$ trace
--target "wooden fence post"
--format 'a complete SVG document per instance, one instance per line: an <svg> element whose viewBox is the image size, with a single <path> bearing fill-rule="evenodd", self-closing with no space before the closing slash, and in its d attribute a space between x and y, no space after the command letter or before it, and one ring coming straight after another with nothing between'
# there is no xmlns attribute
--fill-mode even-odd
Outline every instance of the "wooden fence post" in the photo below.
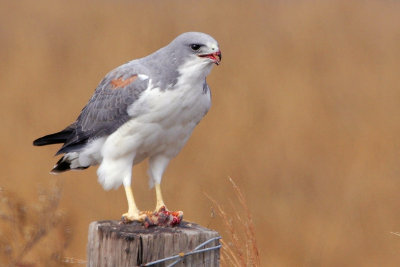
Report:
<svg viewBox="0 0 400 267"><path fill-rule="evenodd" d="M191 251L204 242L220 235L216 232L193 223L183 222L178 226L174 227L151 227L146 229L141 223L121 224L117 221L97 221L91 223L89 227L88 243L87 248L87 266L91 267L138 266L151 262ZM219 266L219 248L210 250L185 256L182 261L173 266ZM219 240L216 239L199 249L219 246ZM167 266L177 259L173 259L151 266Z"/></svg>

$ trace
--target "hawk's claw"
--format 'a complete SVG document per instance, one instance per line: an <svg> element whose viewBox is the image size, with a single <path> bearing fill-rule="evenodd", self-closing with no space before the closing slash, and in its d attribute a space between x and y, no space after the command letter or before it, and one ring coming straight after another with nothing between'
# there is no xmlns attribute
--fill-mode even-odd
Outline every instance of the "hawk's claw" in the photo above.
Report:
<svg viewBox="0 0 400 267"><path fill-rule="evenodd" d="M143 223L144 223L148 215L144 212L139 212L141 213L135 214L136 213L131 214L128 212L129 213L124 213L121 218L121 222L125 224L128 223L135 221L137 221Z"/></svg>

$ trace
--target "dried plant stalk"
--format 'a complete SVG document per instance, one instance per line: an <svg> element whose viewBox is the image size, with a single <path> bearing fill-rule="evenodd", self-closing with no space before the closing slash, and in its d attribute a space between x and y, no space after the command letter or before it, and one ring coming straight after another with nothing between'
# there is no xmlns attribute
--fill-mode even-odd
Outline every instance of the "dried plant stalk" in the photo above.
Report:
<svg viewBox="0 0 400 267"><path fill-rule="evenodd" d="M62 187L57 179L49 191L42 190L39 194L39 198L37 202L27 204L15 195L0 188L0 266L61 266L65 265L62 261L64 249L67 247L70 236L65 230L64 216L58 209ZM58 231L59 234L49 236L49 231ZM56 240L53 236L57 236Z"/></svg>
<svg viewBox="0 0 400 267"><path fill-rule="evenodd" d="M225 207L223 206L207 194L206 195L216 208L216 212L221 218L225 227L226 238L221 241L222 245L221 256L221 266L260 266L259 252L257 245L254 225L251 213L248 207L247 203L243 194L232 178L228 178L234 190L239 205L232 204L234 212L233 216L227 213ZM238 223L234 223L233 217L236 219Z"/></svg>

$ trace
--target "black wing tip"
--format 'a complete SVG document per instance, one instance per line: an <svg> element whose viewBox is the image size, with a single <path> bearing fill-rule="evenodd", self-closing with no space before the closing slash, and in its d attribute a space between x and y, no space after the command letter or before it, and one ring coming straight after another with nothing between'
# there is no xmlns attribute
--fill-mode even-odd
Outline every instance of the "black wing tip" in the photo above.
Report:
<svg viewBox="0 0 400 267"><path fill-rule="evenodd" d="M33 145L36 146L41 146L54 144L65 143L70 137L73 132L72 128L67 127L67 128L59 132L47 135L39 138L33 141Z"/></svg>
<svg viewBox="0 0 400 267"><path fill-rule="evenodd" d="M44 137L40 137L42 138L39 138L33 141L33 145L36 146L43 146L49 144L49 142L44 140Z"/></svg>

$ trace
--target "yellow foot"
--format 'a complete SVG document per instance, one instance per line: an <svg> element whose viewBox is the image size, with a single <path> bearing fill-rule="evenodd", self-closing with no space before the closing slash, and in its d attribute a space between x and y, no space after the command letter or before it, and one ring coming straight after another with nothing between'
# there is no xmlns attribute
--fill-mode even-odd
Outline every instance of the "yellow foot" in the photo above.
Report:
<svg viewBox="0 0 400 267"><path fill-rule="evenodd" d="M161 203L163 204L158 204L155 209L154 212L155 213L159 212L160 211L169 211L167 207L166 208L165 204Z"/></svg>
<svg viewBox="0 0 400 267"><path fill-rule="evenodd" d="M123 214L121 220L124 222L122 223L127 223L135 221L141 222L143 223L146 219L148 216L149 215L145 212L128 212Z"/></svg>

